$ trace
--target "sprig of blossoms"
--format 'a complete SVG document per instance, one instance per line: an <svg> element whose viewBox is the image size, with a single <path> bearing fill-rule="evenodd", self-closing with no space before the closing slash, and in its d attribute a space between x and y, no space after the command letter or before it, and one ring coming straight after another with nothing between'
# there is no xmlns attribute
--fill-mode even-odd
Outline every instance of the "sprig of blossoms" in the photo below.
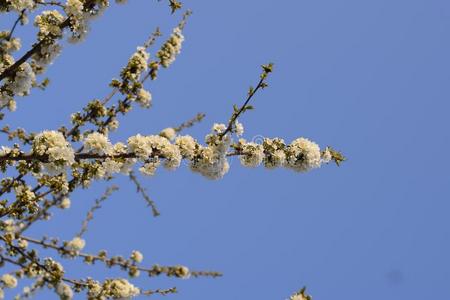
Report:
<svg viewBox="0 0 450 300"><path fill-rule="evenodd" d="M53 38L51 39L61 38L63 33L63 28L62 30L61 25L65 20L63 15L59 11L55 10L48 10L43 12L35 17L34 24L38 29L38 40L42 40L46 38Z"/></svg>
<svg viewBox="0 0 450 300"><path fill-rule="evenodd" d="M159 59L161 64L164 68L168 68L175 60L177 55L180 54L182 45L184 38L182 31L180 27L176 27L173 31L172 35L170 37L158 52L156 55Z"/></svg>
<svg viewBox="0 0 450 300"><path fill-rule="evenodd" d="M218 179L223 177L229 170L228 156L238 155L242 165L246 167L256 167L263 163L266 168L284 167L299 172L305 172L317 168L333 160L338 163L344 159L338 152L329 147L322 151L318 145L306 138L301 137L287 144L280 138L265 138L262 143L248 142L244 139L240 139L237 143L233 143L231 133L222 135L227 126L223 124L214 124L211 133L205 137L206 145L199 144L192 136L177 136L174 128L166 128L158 135L143 136L139 134L129 137L126 145L122 143L111 144L107 136L97 132L88 134L84 139L83 152L76 153L60 132L52 131L45 131L35 136L33 141L31 154L22 154L18 149L13 156L11 149L4 149L5 155L0 157L0 161L28 160L39 159L49 174L64 174L65 169L73 165L74 169L80 168L84 169L84 181L88 182L94 178L105 178L117 173L128 173L137 161L143 163L139 170L146 175L154 175L158 167L162 164L166 169L173 170L179 167L182 159L187 159L191 170L211 179ZM76 172L72 176L78 176Z"/></svg>

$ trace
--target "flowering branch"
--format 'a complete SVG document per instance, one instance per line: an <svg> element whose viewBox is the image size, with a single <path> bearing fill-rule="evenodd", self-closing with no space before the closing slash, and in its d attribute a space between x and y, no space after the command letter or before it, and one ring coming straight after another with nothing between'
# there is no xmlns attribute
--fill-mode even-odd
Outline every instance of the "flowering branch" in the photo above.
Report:
<svg viewBox="0 0 450 300"><path fill-rule="evenodd" d="M123 142L112 143L109 138L110 133L119 127L118 116L128 114L135 102L145 109L151 107L152 95L143 87L147 79L156 80L160 68L168 68L180 53L184 39L183 30L191 13L189 9L151 60L148 50L162 33L157 29L132 55L120 73L120 77L110 82L111 91L101 100L96 98L71 116L71 126L29 134L23 129L10 130L6 125L0 131L16 142L13 146L0 148L0 169L6 176L0 180L0 239L5 244L0 247L0 261L20 267L18 271L0 276L0 299L3 298L3 289L16 287L18 280L25 276L36 279L29 289L17 298L28 298L37 290L44 287L54 290L62 299L71 300L75 293L85 292L88 300L126 299L139 295L167 294L176 293L176 288L150 290L140 289L124 278L108 278L101 282L91 278L67 279L63 266L54 259L40 259L37 249L53 249L63 258L81 258L87 265L99 262L107 267L118 267L134 278L143 272L153 277L163 275L180 278L222 276L220 272L192 271L183 265L167 266L154 265L146 267L142 265L143 255L135 249L128 258L120 256L109 256L103 250L95 254L82 252L86 243L83 237L95 213L117 187L111 186L90 208L76 236L71 241L44 238L40 240L24 236L24 232L41 220L50 220L54 208L68 209L71 203L70 196L78 189L87 189L92 182L113 179L119 173L126 174L151 208L154 216L160 213L133 171L137 167L143 175L154 176L160 165L169 170L176 170L184 159L191 171L210 179L221 179L230 169L229 159L235 157L246 167L286 168L299 172L311 171L333 161L338 165L346 159L343 155L330 147L322 149L310 139L300 137L289 143L280 138L265 138L256 143L243 140L244 127L238 120L244 112L253 108L250 102L258 91L267 87L266 79L273 68L272 64L263 65L257 86L250 88L242 106L234 106L232 115L227 124L214 123L210 133L205 134L203 144L190 135L181 135L181 131L203 120L205 114L200 114L176 127L169 127L153 135L133 135ZM91 19L98 16L109 4L109 0L69 0L65 2L33 0L0 1L0 13L11 11L20 13L10 31L0 31L0 109L15 110L15 96L28 96L32 88L46 88L48 79L40 83L36 80L60 53L62 48L59 43L67 33L70 42L79 42L86 36ZM13 36L18 23L24 24L28 13L45 6L57 6L57 10L37 12L34 24L38 30L36 43L16 61L11 54L20 49L20 39ZM304 289L291 296L291 300L310 300ZM182 8L181 1L168 0L172 13ZM115 104L110 103L115 96L120 96Z"/></svg>
<svg viewBox="0 0 450 300"><path fill-rule="evenodd" d="M43 38L37 43L18 60L13 64L9 67L5 69L1 74L0 72L0 81L8 77L12 77L16 72L18 68L36 53L40 51L43 46L47 41L47 37ZM66 18L59 26L61 30L69 26L70 24L70 18ZM48 37L49 39L51 35L49 35Z"/></svg>
<svg viewBox="0 0 450 300"><path fill-rule="evenodd" d="M39 240L29 237L21 236L21 239L34 244L42 246L42 247L57 250L59 254L65 257L79 257L83 258L85 263L89 264L93 264L98 261L103 263L108 267L117 266L129 272L130 277L138 277L141 271L151 277L159 276L163 274L169 277L187 278L191 277L220 277L223 275L219 272L211 271L190 271L186 266L166 266L154 265L149 268L138 266L137 263L141 263L143 259L143 255L137 251L133 251L129 259L126 259L121 256L115 256L108 258L106 251L100 251L97 255L80 252L81 249L84 248L84 241L77 238L69 242L65 242L64 245L58 245L56 240L47 243L45 239Z"/></svg>

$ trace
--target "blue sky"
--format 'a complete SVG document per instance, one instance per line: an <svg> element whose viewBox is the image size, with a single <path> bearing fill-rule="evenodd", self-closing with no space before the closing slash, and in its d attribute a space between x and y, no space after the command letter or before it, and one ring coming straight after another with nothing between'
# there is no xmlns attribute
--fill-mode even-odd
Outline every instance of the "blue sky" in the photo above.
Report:
<svg viewBox="0 0 450 300"><path fill-rule="evenodd" d="M92 252L107 248L111 254L128 254L135 248L145 253L145 264L184 264L193 269L221 270L225 277L218 279L171 280L143 276L135 281L141 286L152 288L178 286L180 293L169 297L175 299L284 299L305 284L315 299L383 300L448 299L450 292L449 164L445 156L450 145L448 128L450 63L450 2L435 0L254 1L185 1L184 5L194 11L185 30L186 40L181 54L169 70L160 73L158 80L148 85L154 100L152 110L135 109L122 123L121 129L110 137L115 142L135 133L150 134L188 119L200 111L208 114L204 121L186 132L202 139L214 122L224 122L229 118L233 104L242 102L248 87L258 79L259 65L271 61L275 63L275 71L269 80L270 87L256 96L255 109L240 118L246 129L245 137L250 140L256 136L283 137L287 142L304 135L323 146L331 145L345 153L349 160L339 168L330 164L305 175L286 170L245 169L232 160L230 171L222 181L210 181L192 173L185 167L173 172L161 170L156 177L142 179L163 215L154 219L126 176L115 180L122 187L96 215L87 234L87 251ZM32 96L18 102L18 111L6 118L7 123L36 131L68 124L69 115L93 98L107 95L109 80L115 76L137 46L159 25L166 37L181 15L170 16L164 3L134 0L123 6L112 5L104 16L92 24L92 30L85 43L67 47L47 73L53 81L47 92L34 91ZM35 237L46 233L69 239L76 233L87 210L104 189L105 184L97 184L90 190L77 193L72 197L73 209L57 214L53 221L34 228ZM73 275L117 276L123 273L98 267L88 268L70 261ZM17 32L30 42L33 36L20 28ZM53 299L51 294L41 293L36 299ZM0 20L4 29L11 20Z"/></svg>

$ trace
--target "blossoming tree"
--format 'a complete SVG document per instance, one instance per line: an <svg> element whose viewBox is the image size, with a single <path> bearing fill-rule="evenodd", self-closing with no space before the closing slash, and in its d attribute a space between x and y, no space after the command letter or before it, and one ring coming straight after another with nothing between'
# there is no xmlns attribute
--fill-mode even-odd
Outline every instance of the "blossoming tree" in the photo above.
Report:
<svg viewBox="0 0 450 300"><path fill-rule="evenodd" d="M306 172L333 161L339 165L344 159L341 153L326 146L322 151L316 143L301 137L287 144L282 138L266 138L260 143L249 142L242 138L245 128L238 120L241 115L253 108L251 101L258 92L268 86L268 78L273 69L272 63L263 65L257 84L250 88L242 104L234 107L228 122L213 124L211 131L204 138L204 143L189 135L183 135L182 131L202 120L204 115L200 114L176 127L169 127L156 134L146 136L137 134L122 142L112 143L107 136L119 127L119 120L135 107L150 108L152 104L152 95L145 87L146 82L156 80L159 70L169 68L181 51L184 39L183 30L191 13L187 9L182 16L180 21L153 57L149 53L150 49L162 35L159 30L155 30L144 44L140 46L124 65L117 78L108 83L112 91L101 100L96 99L88 103L78 112L72 113L70 126L33 133L3 125L1 132L11 141L0 148L0 167L3 174L0 184L0 228L1 232L0 261L7 271L0 279L0 298L4 298L3 289L16 288L19 280L26 277L33 279L33 284L17 294L16 299L32 297L39 289L47 288L57 293L61 299L72 299L75 293L84 293L88 299L123 299L139 295L166 294L176 292L176 288L151 290L133 285L129 280L144 272L151 276L163 275L183 278L203 276L218 277L222 273L207 271L194 271L183 265L165 266L146 266L142 264L143 254L136 250L128 256L109 256L104 250L97 253L83 252L86 242L83 238L93 214L117 187L111 185L89 211L80 231L72 240L64 241L54 238L30 236L27 232L35 223L50 220L52 210L70 209L70 196L76 189L88 189L93 181L110 181L117 176L128 176L151 207L155 217L159 214L157 207L145 192L135 173L135 169L147 176L154 176L159 167L176 170L184 159L192 171L212 180L221 179L229 170L229 157L237 156L244 167L287 168L297 172ZM31 94L34 88L45 89L50 82L42 76L62 51L62 40L66 39L72 43L80 42L86 37L91 19L98 17L110 4L108 0L68 0L64 2L40 0L0 0L0 13L16 15L16 20L9 29L0 32L0 117L3 121L7 115L15 111L18 100ZM71 278L64 269L64 259L81 258L85 264L101 263L108 267L117 266L125 271L124 278L110 278L102 281L91 278ZM38 30L36 40L22 56L14 55L21 47L21 39L15 36L16 26L26 26L31 13L35 14L33 24ZM168 0L172 14L183 9L181 3L175 0ZM311 299L303 289L291 296L293 300ZM54 250L54 257L43 257L38 253L42 249Z"/></svg>

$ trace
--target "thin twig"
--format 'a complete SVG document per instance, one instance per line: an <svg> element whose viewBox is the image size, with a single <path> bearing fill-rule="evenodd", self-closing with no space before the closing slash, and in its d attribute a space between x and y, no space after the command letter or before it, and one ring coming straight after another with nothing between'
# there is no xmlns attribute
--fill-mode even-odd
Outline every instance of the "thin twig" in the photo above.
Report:
<svg viewBox="0 0 450 300"><path fill-rule="evenodd" d="M16 20L15 21L6 39L9 41L11 39L14 32L19 22L23 17L24 13L25 15L26 9L23 9L20 13L20 14Z"/></svg>
<svg viewBox="0 0 450 300"><path fill-rule="evenodd" d="M198 113L195 117L185 122L174 128L173 128L177 133L185 129L189 128L202 121L206 115L203 113Z"/></svg>
<svg viewBox="0 0 450 300"><path fill-rule="evenodd" d="M272 70L273 64L270 64L266 65L262 65L263 71L264 72L260 75L260 79L255 89L251 88L246 99L244 103L239 109L234 111L232 116L230 119L226 129L222 132L217 135L221 138L231 131L233 128L234 124L237 119L247 108L250 101L259 89L265 88L267 85L265 82L266 78L267 80L267 76Z"/></svg>
<svg viewBox="0 0 450 300"><path fill-rule="evenodd" d="M91 207L86 216L86 217L82 223L82 226L79 233L78 232L77 236L80 237L87 231L89 222L93 219L93 215L94 211L101 208L101 203L106 200L108 199L111 194L119 189L119 187L115 185L111 185L113 186L108 187L101 197L95 200L95 204Z"/></svg>
<svg viewBox="0 0 450 300"><path fill-rule="evenodd" d="M156 203L150 198L145 189L140 183L137 178L134 174L134 172L130 172L129 177L131 181L135 184L138 193L141 193L142 196L150 207L151 207L153 216L156 217L160 215L160 213L157 208L156 205Z"/></svg>

